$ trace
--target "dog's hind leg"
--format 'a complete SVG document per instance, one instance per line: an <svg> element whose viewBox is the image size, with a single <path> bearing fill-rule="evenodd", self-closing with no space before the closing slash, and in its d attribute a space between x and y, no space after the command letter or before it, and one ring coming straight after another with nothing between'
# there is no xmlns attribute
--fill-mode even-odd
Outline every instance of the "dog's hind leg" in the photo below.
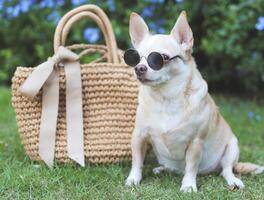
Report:
<svg viewBox="0 0 264 200"><path fill-rule="evenodd" d="M229 186L235 186L239 188L243 188L244 186L243 182L234 175L233 171L233 167L237 164L239 156L239 149L237 140L235 136L234 136L228 143L223 156L220 163L222 168L222 172L221 174L227 182Z"/></svg>

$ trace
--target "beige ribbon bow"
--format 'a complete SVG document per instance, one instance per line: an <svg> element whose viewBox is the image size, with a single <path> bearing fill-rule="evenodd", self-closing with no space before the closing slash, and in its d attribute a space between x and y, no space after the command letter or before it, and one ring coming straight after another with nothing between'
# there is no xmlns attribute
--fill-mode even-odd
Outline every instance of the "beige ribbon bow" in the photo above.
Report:
<svg viewBox="0 0 264 200"><path fill-rule="evenodd" d="M36 67L19 89L21 93L31 98L35 97L42 87L43 90L41 122L40 126L39 145L39 154L41 158L49 167L53 166L55 151L56 128L57 122L59 103L59 76L54 67L60 63L64 63L66 82L66 112L67 134L67 146L68 156L82 166L84 166L84 155L83 132L82 98L82 94L81 77L79 57L74 53L66 48L61 46L58 50L56 54L45 62Z"/></svg>

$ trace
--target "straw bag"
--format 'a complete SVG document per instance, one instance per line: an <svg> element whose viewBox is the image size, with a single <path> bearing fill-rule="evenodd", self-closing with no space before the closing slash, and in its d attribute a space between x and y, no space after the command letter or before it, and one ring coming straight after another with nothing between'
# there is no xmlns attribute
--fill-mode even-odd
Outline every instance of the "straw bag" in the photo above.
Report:
<svg viewBox="0 0 264 200"><path fill-rule="evenodd" d="M37 161L42 160L52 168L54 160L59 163L66 163L73 160L83 166L85 160L91 163L113 163L125 160L131 159L130 141L134 125L137 102L138 85L132 70L121 61L121 51L117 49L116 43L112 28L108 18L100 8L94 5L84 5L69 12L61 19L55 31L54 46L55 55L40 65L34 68L18 67L12 80L12 104L15 110L18 127L25 150L31 159ZM88 18L98 24L105 38L106 46L98 45L76 44L64 48L65 41L72 25L84 18ZM99 53L103 56L88 64L80 64L80 57L91 53ZM72 50L83 50L78 55Z"/></svg>

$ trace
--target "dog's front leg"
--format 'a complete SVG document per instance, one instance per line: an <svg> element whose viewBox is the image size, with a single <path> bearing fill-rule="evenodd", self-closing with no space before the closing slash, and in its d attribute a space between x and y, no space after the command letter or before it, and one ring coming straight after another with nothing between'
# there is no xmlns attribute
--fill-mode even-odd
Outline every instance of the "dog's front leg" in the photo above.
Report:
<svg viewBox="0 0 264 200"><path fill-rule="evenodd" d="M141 131L137 128L135 128L133 133L132 136L131 146L132 150L132 165L130 173L127 179L126 180L126 185L129 186L133 185L138 185L140 182L142 178L142 174L143 162L144 160L147 147L146 139L141 133L140 135Z"/></svg>
<svg viewBox="0 0 264 200"><path fill-rule="evenodd" d="M202 140L198 138L195 138L190 144L187 149L186 153L185 162L186 160L185 172L180 190L185 193L188 192L197 192L196 179L196 178L198 171L199 164L201 160L202 154Z"/></svg>

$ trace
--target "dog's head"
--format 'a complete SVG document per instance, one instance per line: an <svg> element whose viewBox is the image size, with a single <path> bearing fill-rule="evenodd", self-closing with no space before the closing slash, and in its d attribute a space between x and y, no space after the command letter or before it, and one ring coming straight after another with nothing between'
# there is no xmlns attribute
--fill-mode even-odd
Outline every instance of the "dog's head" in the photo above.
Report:
<svg viewBox="0 0 264 200"><path fill-rule="evenodd" d="M129 31L131 39L134 49L138 53L140 60L138 64L134 66L137 77L140 82L145 85L155 86L160 84L164 84L176 76L184 72L188 67L186 63L191 56L192 49L193 45L193 36L192 31L187 21L186 12L182 11L176 22L169 35L158 34L154 35L150 34L148 27L142 18L136 13L132 13L130 17ZM162 64L162 67L158 70L152 67L152 62L157 62ZM149 56L152 52L159 53L155 56ZM160 60L162 55L162 62Z"/></svg>

